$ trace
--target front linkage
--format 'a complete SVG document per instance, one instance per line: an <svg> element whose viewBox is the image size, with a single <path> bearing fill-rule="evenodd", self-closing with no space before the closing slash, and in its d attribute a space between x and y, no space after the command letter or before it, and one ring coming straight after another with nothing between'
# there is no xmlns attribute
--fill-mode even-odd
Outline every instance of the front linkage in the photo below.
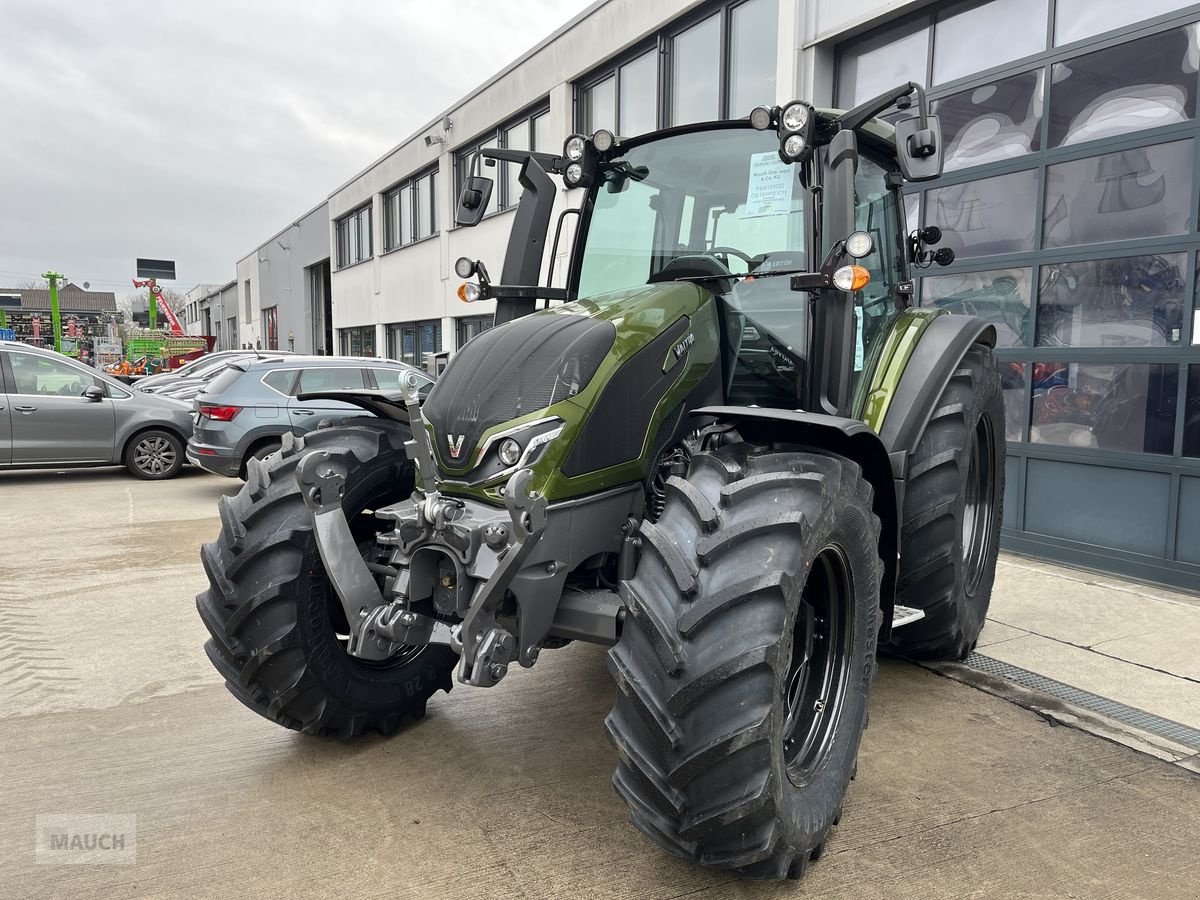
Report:
<svg viewBox="0 0 1200 900"><path fill-rule="evenodd" d="M409 500L375 513L396 523L393 531L377 536L381 544L394 546L390 567L372 566L366 562L340 507L347 473L343 463L326 452L311 453L298 464L297 477L304 498L313 516L316 541L328 578L343 606L351 632L347 652L361 659L383 661L406 647L443 643L461 654L458 680L476 686L493 686L503 677L514 658L525 668L533 665L553 620L560 581L554 578L560 566L553 560L537 569L548 583L521 607L518 634L526 640L519 647L516 635L497 620L504 598L546 531L547 499L528 489L533 473L528 469L517 470L506 483L504 510L442 496L436 488L432 450L418 403L416 379L410 378L403 389L414 437L404 447L416 467L423 491ZM409 598L431 595L432 609L419 612ZM383 592L377 583L376 573L385 574Z"/></svg>

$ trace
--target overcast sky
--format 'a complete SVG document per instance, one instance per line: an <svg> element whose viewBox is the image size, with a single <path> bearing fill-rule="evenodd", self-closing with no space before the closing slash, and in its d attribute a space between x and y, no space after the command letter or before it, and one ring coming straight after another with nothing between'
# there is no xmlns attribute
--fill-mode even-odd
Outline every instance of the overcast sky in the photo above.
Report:
<svg viewBox="0 0 1200 900"><path fill-rule="evenodd" d="M97 289L128 293L136 256L176 259L179 291L201 282L223 283L234 278L236 260L325 198L329 192L586 7L591 0L302 0L0 0L0 286L11 286L52 268ZM472 35L485 40L475 47L466 42Z"/></svg>

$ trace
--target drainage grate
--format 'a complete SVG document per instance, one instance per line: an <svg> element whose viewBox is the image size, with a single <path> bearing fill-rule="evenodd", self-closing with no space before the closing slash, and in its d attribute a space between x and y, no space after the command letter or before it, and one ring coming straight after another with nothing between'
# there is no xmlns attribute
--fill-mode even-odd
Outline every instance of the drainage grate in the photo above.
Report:
<svg viewBox="0 0 1200 900"><path fill-rule="evenodd" d="M1044 693L1063 701L1119 722L1200 751L1200 730L1141 710L986 656L972 652L963 665L982 673L1002 678L1027 688Z"/></svg>

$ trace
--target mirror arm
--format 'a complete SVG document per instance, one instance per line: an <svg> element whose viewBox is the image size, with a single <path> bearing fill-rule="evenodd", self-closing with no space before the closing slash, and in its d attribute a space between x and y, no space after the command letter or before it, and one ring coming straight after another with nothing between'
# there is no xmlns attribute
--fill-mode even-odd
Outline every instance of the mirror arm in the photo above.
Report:
<svg viewBox="0 0 1200 900"><path fill-rule="evenodd" d="M910 81L873 98L844 113L835 121L840 128L852 130L857 129L870 120L913 93L917 94L918 111L921 130L927 128L928 106L923 86Z"/></svg>

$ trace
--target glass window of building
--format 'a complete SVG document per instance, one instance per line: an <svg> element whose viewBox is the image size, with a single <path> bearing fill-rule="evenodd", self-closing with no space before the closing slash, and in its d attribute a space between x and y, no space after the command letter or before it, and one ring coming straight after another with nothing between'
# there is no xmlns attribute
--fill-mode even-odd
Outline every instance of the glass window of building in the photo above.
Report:
<svg viewBox="0 0 1200 900"><path fill-rule="evenodd" d="M384 226L385 252L431 236L437 232L436 205L436 168L406 181L384 194Z"/></svg>
<svg viewBox="0 0 1200 900"><path fill-rule="evenodd" d="M1041 145L1043 70L1039 69L1005 78L940 99L933 104L933 110L939 115L945 149L945 172L1015 158L1039 150Z"/></svg>
<svg viewBox="0 0 1200 900"><path fill-rule="evenodd" d="M1126 0L1056 0L1054 39L1055 45L1063 45L1193 5L1193 0L1140 0L1133 2Z"/></svg>
<svg viewBox="0 0 1200 900"><path fill-rule="evenodd" d="M729 118L745 117L756 106L772 106L775 102L776 68L776 36L778 29L778 5L776 0L751 0L731 9L729 43L730 49L729 72Z"/></svg>
<svg viewBox="0 0 1200 900"><path fill-rule="evenodd" d="M1030 442L1072 447L1163 454L1173 452L1179 366L1133 363L1033 363L1033 385Z"/></svg>
<svg viewBox="0 0 1200 900"><path fill-rule="evenodd" d="M1184 298L1186 257L1183 252L1153 255L1120 257L1045 265L1040 270L1036 344L1040 346L1119 347L1173 346L1181 343L1184 325Z"/></svg>
<svg viewBox="0 0 1200 900"><path fill-rule="evenodd" d="M375 347L376 331L374 325L339 329L339 343L341 356L352 356L373 357L377 355Z"/></svg>
<svg viewBox="0 0 1200 900"><path fill-rule="evenodd" d="M525 150L531 150L531 135L532 123L527 118L504 130L504 145L506 149ZM519 201L522 189L519 183L520 165L505 162L500 165L504 173L504 187L505 193L502 199L505 208L516 205Z"/></svg>
<svg viewBox="0 0 1200 900"><path fill-rule="evenodd" d="M1028 345L1030 324L1032 268L1006 268L995 270L943 275L921 278L922 305L942 308L954 313L977 316L991 323L996 329L998 347L1015 347Z"/></svg>
<svg viewBox="0 0 1200 900"><path fill-rule="evenodd" d="M1185 140L1130 149L1052 165L1047 168L1046 194L1042 227L1044 247L1056 247L1185 233L1191 229L1193 158L1193 140Z"/></svg>
<svg viewBox="0 0 1200 900"><path fill-rule="evenodd" d="M492 328L494 324L494 315L463 317L456 320L457 336L457 348L461 349L469 340Z"/></svg>
<svg viewBox="0 0 1200 900"><path fill-rule="evenodd" d="M441 335L441 319L391 324L387 327L388 357L422 368L425 364L425 354L440 352L442 348Z"/></svg>
<svg viewBox="0 0 1200 900"><path fill-rule="evenodd" d="M1183 455L1189 457L1200 457L1200 365L1189 365L1188 370L1188 380L1184 418Z"/></svg>
<svg viewBox="0 0 1200 900"><path fill-rule="evenodd" d="M367 259L372 255L371 220L372 206L368 204L337 220L336 227L337 257L339 269Z"/></svg>
<svg viewBox="0 0 1200 900"><path fill-rule="evenodd" d="M619 121L617 125L617 133L624 136L633 136L654 130L657 123L657 52L651 51L620 67L619 72Z"/></svg>
<svg viewBox="0 0 1200 900"><path fill-rule="evenodd" d="M906 26L890 29L856 43L840 53L837 69L837 107L848 109L900 84L910 81L925 84L927 80L927 64L930 34L927 19L922 18Z"/></svg>
<svg viewBox="0 0 1200 900"><path fill-rule="evenodd" d="M670 125L679 125L717 119L720 114L719 60L721 55L721 20L719 15L714 15L674 36L671 45L671 102Z"/></svg>
<svg viewBox="0 0 1200 900"><path fill-rule="evenodd" d="M614 74L584 89L581 95L581 118L583 133L590 135L601 128L616 132L616 75Z"/></svg>
<svg viewBox="0 0 1200 900"><path fill-rule="evenodd" d="M1052 68L1049 146L1065 146L1154 127L1184 122L1195 117L1197 69L1197 26L1193 25L1168 30L1054 64Z"/></svg>
<svg viewBox="0 0 1200 900"><path fill-rule="evenodd" d="M1027 170L930 190L927 194L925 223L939 226L943 233L942 246L952 248L959 260L1002 253L1029 251L1033 249L1036 229L1035 214L1038 180L1036 170Z"/></svg>
<svg viewBox="0 0 1200 900"><path fill-rule="evenodd" d="M415 193L414 199L416 210L414 240L419 240L433 235L437 231L436 214L436 195L435 190L436 172L430 172L413 183L413 189Z"/></svg>
<svg viewBox="0 0 1200 900"><path fill-rule="evenodd" d="M509 120L481 137L471 144L456 151L455 161L457 192L461 191L464 180L468 175L476 174L493 180L493 188L484 215L515 207L520 200L519 165L500 161L495 168L487 167L481 157L477 171L471 172L472 160L479 149L500 148L523 150L543 150L555 143L543 145L542 141L550 141L547 135L549 118L547 109L543 104L540 109L522 114ZM434 208L417 211L418 217L423 214L435 216Z"/></svg>

